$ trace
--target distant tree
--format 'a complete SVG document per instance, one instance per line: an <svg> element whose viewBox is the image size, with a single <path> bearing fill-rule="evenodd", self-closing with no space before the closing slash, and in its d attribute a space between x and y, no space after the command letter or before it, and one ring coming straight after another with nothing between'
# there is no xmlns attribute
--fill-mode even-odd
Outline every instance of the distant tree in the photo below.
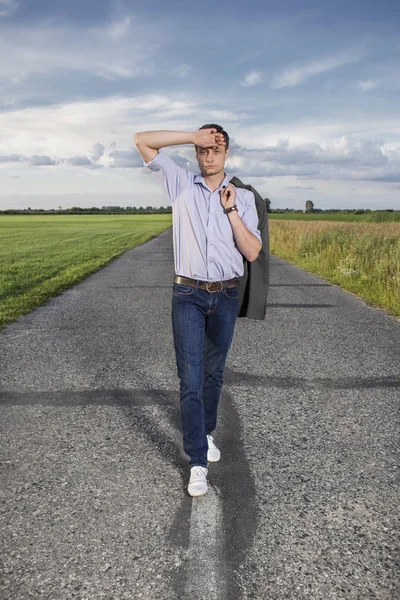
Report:
<svg viewBox="0 0 400 600"><path fill-rule="evenodd" d="M312 212L314 207L313 201L307 200L305 206L306 213L307 212Z"/></svg>

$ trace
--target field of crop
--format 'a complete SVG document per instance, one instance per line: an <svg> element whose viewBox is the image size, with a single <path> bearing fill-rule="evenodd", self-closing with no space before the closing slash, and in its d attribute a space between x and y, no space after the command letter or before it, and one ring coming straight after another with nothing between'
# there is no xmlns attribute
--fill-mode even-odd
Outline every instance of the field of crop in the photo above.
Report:
<svg viewBox="0 0 400 600"><path fill-rule="evenodd" d="M77 215L63 216L0 216L0 329L20 316L28 312L69 287L85 278L89 274L99 269L112 259L124 252L152 238L171 226L171 215L97 215L85 216Z"/></svg>
<svg viewBox="0 0 400 600"><path fill-rule="evenodd" d="M372 212L359 214L334 212L334 213L315 212L299 213L292 212L278 213L269 213L269 220L284 220L329 221L355 222L366 223L400 222L400 211L370 211Z"/></svg>
<svg viewBox="0 0 400 600"><path fill-rule="evenodd" d="M270 219L270 252L288 260L361 297L369 303L385 309L393 315L400 315L400 223L360 223L306 220L278 220Z"/></svg>

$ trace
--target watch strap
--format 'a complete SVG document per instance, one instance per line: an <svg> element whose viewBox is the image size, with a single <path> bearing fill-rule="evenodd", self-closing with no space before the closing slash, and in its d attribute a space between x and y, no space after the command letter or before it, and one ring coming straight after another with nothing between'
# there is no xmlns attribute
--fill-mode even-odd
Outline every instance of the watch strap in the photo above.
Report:
<svg viewBox="0 0 400 600"><path fill-rule="evenodd" d="M238 208L236 204L232 206L224 209L224 213L227 214L234 211L238 211Z"/></svg>

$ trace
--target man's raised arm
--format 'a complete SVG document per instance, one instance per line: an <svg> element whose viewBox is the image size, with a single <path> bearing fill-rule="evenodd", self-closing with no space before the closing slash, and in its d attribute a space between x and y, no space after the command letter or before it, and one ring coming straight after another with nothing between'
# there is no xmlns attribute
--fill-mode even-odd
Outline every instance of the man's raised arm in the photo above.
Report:
<svg viewBox="0 0 400 600"><path fill-rule="evenodd" d="M194 132L186 132L165 130L136 133L134 136L134 141L145 162L150 162L156 155L158 150L163 147L186 144L194 144L203 147L211 147L219 145L225 145L225 141L222 134L217 133L215 129L204 129Z"/></svg>

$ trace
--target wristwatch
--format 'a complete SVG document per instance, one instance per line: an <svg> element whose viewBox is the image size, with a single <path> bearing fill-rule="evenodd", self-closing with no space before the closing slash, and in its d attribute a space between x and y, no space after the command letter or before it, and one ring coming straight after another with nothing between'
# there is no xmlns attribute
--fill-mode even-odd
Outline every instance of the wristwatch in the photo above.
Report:
<svg viewBox="0 0 400 600"><path fill-rule="evenodd" d="M238 211L238 208L236 204L232 206L224 209L224 213L227 214L233 211Z"/></svg>

